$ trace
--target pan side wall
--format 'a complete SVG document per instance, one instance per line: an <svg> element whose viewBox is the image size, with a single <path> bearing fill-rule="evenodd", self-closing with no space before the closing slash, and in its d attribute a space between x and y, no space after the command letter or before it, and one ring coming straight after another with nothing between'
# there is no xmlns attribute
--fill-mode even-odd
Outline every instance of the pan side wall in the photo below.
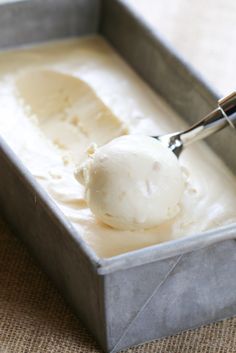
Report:
<svg viewBox="0 0 236 353"><path fill-rule="evenodd" d="M67 301L74 309L102 346L106 346L106 342L104 322L103 291L103 278L97 274L95 266L90 261L79 245L79 241L76 237L74 230L66 228L56 216L58 211L54 209L49 208L45 202L41 199L40 193L40 189L28 183L25 177L18 168L15 161L11 161L2 148L0 138L0 168L1 172L0 193L0 212L9 223L14 231L23 241L27 246L34 257L56 285Z"/></svg>

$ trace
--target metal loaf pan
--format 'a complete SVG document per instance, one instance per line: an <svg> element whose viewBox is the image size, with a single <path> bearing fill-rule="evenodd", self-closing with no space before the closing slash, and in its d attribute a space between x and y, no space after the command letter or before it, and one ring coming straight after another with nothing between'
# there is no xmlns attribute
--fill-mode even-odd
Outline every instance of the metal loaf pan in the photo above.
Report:
<svg viewBox="0 0 236 353"><path fill-rule="evenodd" d="M127 347L231 316L236 314L236 244L234 238L236 234L236 225L165 243L107 259L98 258L80 237L58 208L37 183L7 145L7 141L0 140L0 202L1 212L26 244L30 250L101 345L106 352L115 352ZM0 47L5 48L70 36L99 32L104 35L121 54L158 94L165 98L177 112L191 122L201 117L215 106L217 95L209 89L172 49L148 26L120 0L33 0L27 0L0 4ZM232 169L236 170L236 163L233 150L236 139L231 131L225 131L209 142Z"/></svg>

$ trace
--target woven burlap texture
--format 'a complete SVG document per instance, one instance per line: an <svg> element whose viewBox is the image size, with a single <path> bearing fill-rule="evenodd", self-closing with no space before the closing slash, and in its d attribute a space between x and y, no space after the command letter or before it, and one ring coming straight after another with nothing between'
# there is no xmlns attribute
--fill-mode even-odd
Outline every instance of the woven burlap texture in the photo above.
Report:
<svg viewBox="0 0 236 353"><path fill-rule="evenodd" d="M25 247L14 235L0 218L0 353L89 353L101 353L100 349L94 340L71 311L48 278L37 266ZM148 343L125 351L127 353L200 353L236 353L236 318L227 320L183 333L179 335Z"/></svg>

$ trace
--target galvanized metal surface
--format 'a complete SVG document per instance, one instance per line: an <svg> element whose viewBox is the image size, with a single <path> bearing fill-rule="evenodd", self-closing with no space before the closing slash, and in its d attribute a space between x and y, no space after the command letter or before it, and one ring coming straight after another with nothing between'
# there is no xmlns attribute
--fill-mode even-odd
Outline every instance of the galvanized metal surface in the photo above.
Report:
<svg viewBox="0 0 236 353"><path fill-rule="evenodd" d="M236 314L236 283L233 279L236 268L236 251L235 246L236 226L232 225L221 229L158 245L108 259L99 259L80 237L58 208L26 170L5 142L0 140L0 209L8 221L23 240L86 325L107 352L115 352L125 347L178 332L182 330ZM0 18L0 44L2 48L74 35L81 35L96 31L99 23L101 32L156 91L164 97L175 110L191 122L209 112L215 104L216 96L155 33L151 30L119 0L105 0L101 2L94 0L61 0L56 2L51 0L26 1L1 5ZM235 168L234 154L227 154L227 163ZM226 155L227 149L222 136L222 144L219 148L221 155ZM236 143L235 137L229 131L222 135Z"/></svg>
<svg viewBox="0 0 236 353"><path fill-rule="evenodd" d="M0 15L0 29L1 27L0 44L0 48L9 47L39 42L71 36L93 33L97 30L99 18L100 4L100 0L78 0L74 1L54 0L47 0L43 2L42 0L24 0L13 2L0 4L1 8Z"/></svg>

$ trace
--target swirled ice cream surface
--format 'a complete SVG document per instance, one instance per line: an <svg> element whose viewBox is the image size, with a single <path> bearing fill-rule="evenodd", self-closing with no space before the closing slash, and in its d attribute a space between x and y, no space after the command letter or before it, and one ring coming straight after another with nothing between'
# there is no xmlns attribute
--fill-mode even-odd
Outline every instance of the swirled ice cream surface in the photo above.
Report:
<svg viewBox="0 0 236 353"><path fill-rule="evenodd" d="M141 231L127 231L117 230L105 225L97 220L88 207L84 195L84 186L76 181L74 177L75 166L86 160L88 146L95 142L99 147L116 137L127 134L157 135L180 130L186 127L185 123L155 94L117 54L111 46L101 38L99 36L62 41L26 49L5 52L0 55L0 133L17 155L78 231L78 237L82 237L100 257L109 257L162 242L219 227L236 221L236 178L224 164L210 149L204 142L198 143L184 151L179 159L184 177L185 186L179 213L172 219L152 229Z"/></svg>

